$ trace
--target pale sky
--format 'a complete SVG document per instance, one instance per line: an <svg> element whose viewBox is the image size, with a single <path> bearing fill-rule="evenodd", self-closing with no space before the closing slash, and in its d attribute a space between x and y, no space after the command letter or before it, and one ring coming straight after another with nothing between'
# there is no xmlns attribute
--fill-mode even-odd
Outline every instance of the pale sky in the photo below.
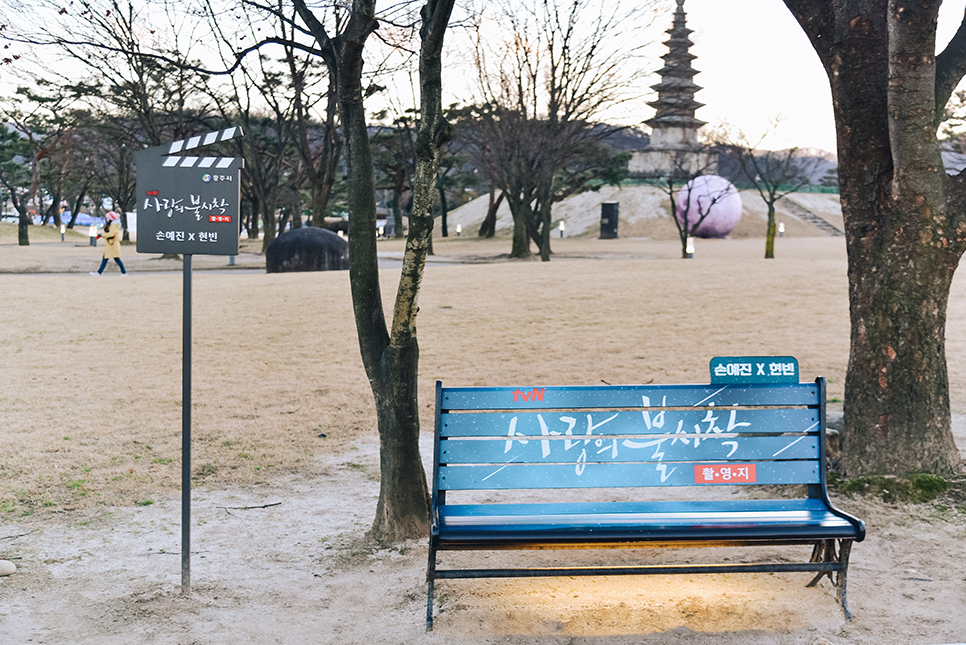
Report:
<svg viewBox="0 0 966 645"><path fill-rule="evenodd" d="M779 116L783 117L777 135L766 143L766 147L776 149L793 145L835 151L835 134L828 81L822 65L801 28L781 0L686 0L687 25L694 31L692 53L698 56L693 65L699 72L694 81L704 88L694 97L707 106L698 110L696 116L710 124L727 123L741 130L750 138L760 137L771 120ZM962 20L966 0L946 0L941 9L939 25L939 51L943 48ZM648 118L654 113L649 109Z"/></svg>

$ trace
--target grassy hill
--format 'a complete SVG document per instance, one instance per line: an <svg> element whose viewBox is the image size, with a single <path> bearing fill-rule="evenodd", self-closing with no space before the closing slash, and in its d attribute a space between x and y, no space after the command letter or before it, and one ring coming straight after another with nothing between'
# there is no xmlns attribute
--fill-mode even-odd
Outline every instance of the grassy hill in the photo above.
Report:
<svg viewBox="0 0 966 645"><path fill-rule="evenodd" d="M567 237L598 236L602 202L619 202L619 233L621 237L647 238L657 240L677 239L678 231L671 217L669 198L660 189L650 186L603 187L597 192L590 192L572 197L554 206L553 215L555 228L563 220ZM767 212L766 205L757 192L746 190L740 192L743 204L743 216L730 238L765 237ZM842 217L837 194L796 193L787 197L838 228L842 229ZM484 195L449 213L449 227L452 232L459 224L465 236L475 236L486 214L489 197ZM791 237L824 237L829 235L801 219L790 210L783 199L776 206L778 221L785 223L785 235ZM512 219L505 201L498 212L497 235L510 235L512 231Z"/></svg>

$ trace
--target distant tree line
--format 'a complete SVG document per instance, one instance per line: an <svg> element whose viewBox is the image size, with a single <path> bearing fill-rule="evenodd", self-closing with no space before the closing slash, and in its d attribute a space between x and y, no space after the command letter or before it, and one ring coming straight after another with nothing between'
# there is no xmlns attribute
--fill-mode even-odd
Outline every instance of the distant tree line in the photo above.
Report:
<svg viewBox="0 0 966 645"><path fill-rule="evenodd" d="M204 153L243 157L241 229L267 247L286 227L326 226L326 218L348 214L344 136L337 100L336 76L318 61L327 57L309 37L304 25L272 5L250 4L229 12L208 1L208 26L190 23L224 46L200 51L179 34L188 18L172 4L158 8L133 0L87 0L67 13L50 4L41 9L66 20L39 22L34 14L17 14L16 3L7 3L6 18L21 28L5 34L10 43L40 45L60 63L17 68L23 82L15 94L0 101L0 120L9 125L0 135L0 189L19 214L21 245L29 244L28 227L35 217L59 227L63 207L72 214L63 224L72 229L81 210L97 215L105 203L121 214L126 237L126 213L135 210L133 151L232 126L241 126L246 135ZM515 220L512 256L529 257L531 241L548 260L552 204L570 195L620 181L626 174L626 153L615 153L601 143L613 130L596 122L604 108L626 98L617 88L629 78L618 70L617 60L629 53L605 44L630 27L627 18L647 13L641 6L596 17L590 33L577 29L578 19L594 15L590 3L583 0L563 3L564 14L551 12L545 3L506 4L496 9L510 27L501 37L516 44L515 58L493 61L484 54L483 18L472 19L480 100L446 110L455 130L441 157L434 210L443 236L448 236L447 211L484 192L495 191L509 202ZM418 109L379 110L368 128L378 200L396 236L402 236L412 203L412 183L415 176ZM391 65L381 61L368 80L365 96L388 92L378 79ZM276 42L277 46L234 59L239 43ZM198 61L217 55L230 74L217 74ZM145 39L145 21L164 18L171 32L156 29ZM335 5L328 19L339 30L349 15ZM495 210L480 234L494 233ZM525 49L523 42L543 41L544 49ZM588 74L593 65L603 65L609 74ZM516 79L518 90L508 91L508 79ZM7 59L8 64L25 66L26 60ZM548 83L540 78L549 69Z"/></svg>

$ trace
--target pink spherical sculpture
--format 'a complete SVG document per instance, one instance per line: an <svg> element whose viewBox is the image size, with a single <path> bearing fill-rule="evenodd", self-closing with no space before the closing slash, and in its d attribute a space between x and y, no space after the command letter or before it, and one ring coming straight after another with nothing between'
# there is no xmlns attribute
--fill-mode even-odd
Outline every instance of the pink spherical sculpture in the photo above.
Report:
<svg viewBox="0 0 966 645"><path fill-rule="evenodd" d="M701 238L725 238L739 222L742 212L742 204L739 192L729 181L719 176L708 175L697 177L686 184L679 192L676 201L678 223L684 228L686 218L689 235Z"/></svg>

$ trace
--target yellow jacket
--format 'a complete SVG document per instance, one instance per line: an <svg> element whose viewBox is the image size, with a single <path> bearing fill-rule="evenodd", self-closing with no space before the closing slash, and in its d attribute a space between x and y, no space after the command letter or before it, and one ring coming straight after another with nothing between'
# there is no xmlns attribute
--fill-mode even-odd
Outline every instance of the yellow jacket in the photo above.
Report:
<svg viewBox="0 0 966 645"><path fill-rule="evenodd" d="M104 239L106 244L103 255L104 258L119 258L120 252L121 232L120 227L117 222L112 221L101 231L100 236Z"/></svg>

